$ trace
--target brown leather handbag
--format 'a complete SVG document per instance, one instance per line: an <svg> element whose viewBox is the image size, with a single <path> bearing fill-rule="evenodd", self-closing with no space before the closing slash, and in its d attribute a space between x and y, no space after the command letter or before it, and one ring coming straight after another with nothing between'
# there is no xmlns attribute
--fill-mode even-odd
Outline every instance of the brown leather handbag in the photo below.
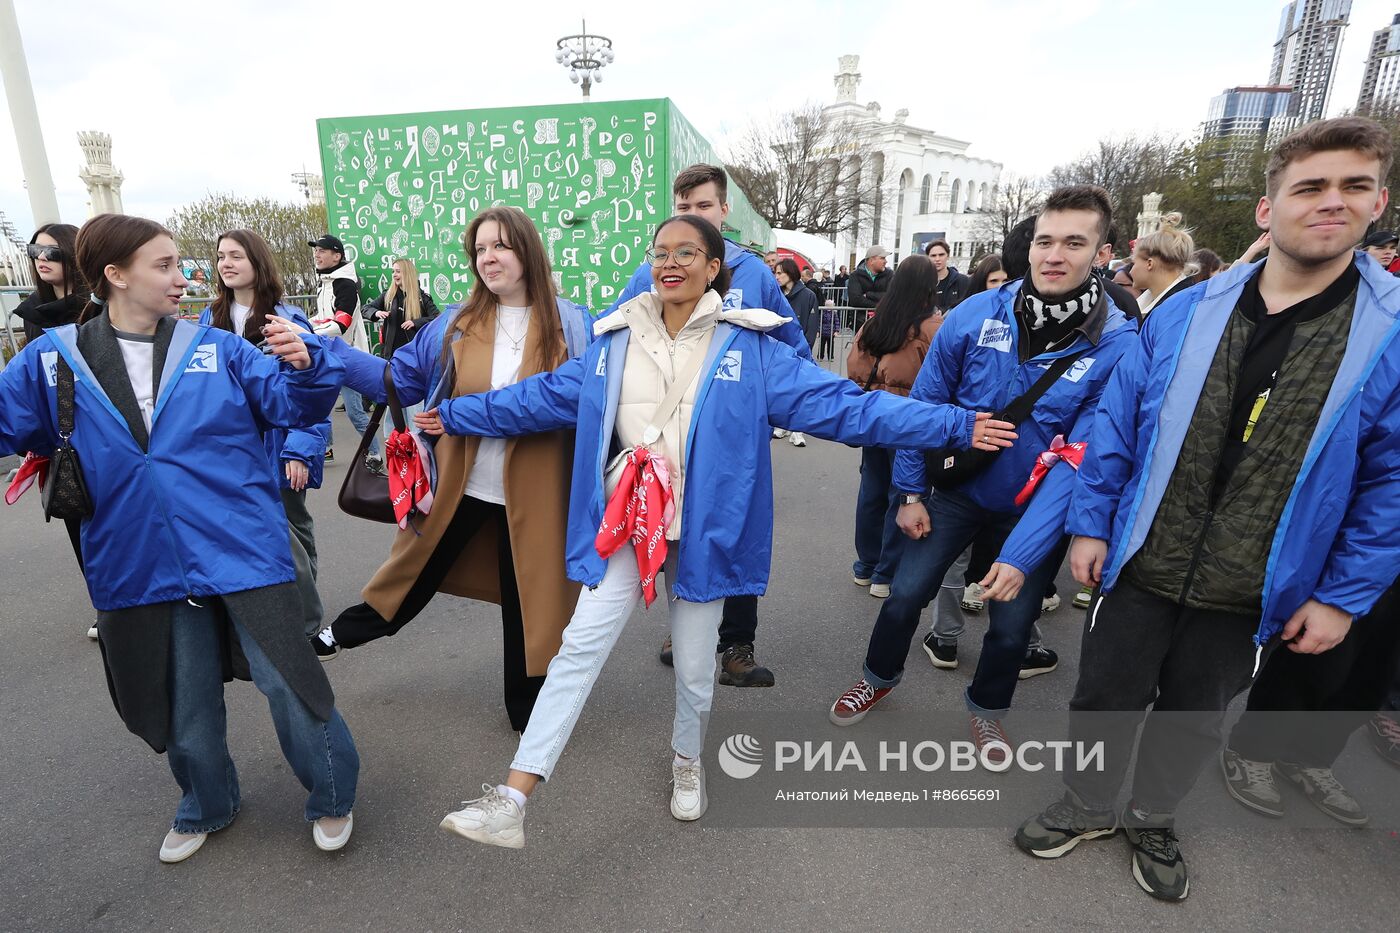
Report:
<svg viewBox="0 0 1400 933"><path fill-rule="evenodd" d="M405 430L405 418L394 387L390 368L386 366L384 378L387 402L376 405L339 492L338 503L342 511L353 516L382 523L397 524L397 518L390 498L388 477L370 470L365 463L372 440L377 435L387 409L392 421L397 430Z"/></svg>

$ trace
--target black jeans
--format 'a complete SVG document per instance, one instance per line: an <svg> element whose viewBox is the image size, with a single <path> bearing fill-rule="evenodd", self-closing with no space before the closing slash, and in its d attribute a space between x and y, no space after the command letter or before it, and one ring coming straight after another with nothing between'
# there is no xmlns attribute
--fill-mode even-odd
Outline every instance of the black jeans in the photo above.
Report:
<svg viewBox="0 0 1400 933"><path fill-rule="evenodd" d="M527 676L522 614L504 506L464 497L438 544L392 620L386 620L365 603L348 608L331 624L337 643L349 649L378 638L392 636L419 614L432 598L468 542L486 522L494 520L498 533L498 557L503 633L504 700L512 727L521 732L526 726L545 676Z"/></svg>
<svg viewBox="0 0 1400 933"><path fill-rule="evenodd" d="M1285 761L1313 768L1330 768L1341 754L1352 732L1366 722L1386 701L1396 671L1397 643L1400 639L1400 587L1392 586L1368 615L1354 622L1346 638L1333 649L1318 655L1298 654L1282 646L1264 667L1249 694L1247 709L1231 731L1228 746L1243 757L1260 761Z"/></svg>
<svg viewBox="0 0 1400 933"><path fill-rule="evenodd" d="M1132 755L1134 733L1146 715L1138 750L1132 797L1138 806L1156 813L1173 813L1195 782L1206 761L1219 749L1225 711L1231 700L1250 685L1257 655L1252 639L1260 621L1257 616L1193 609L1148 593L1121 579L1107 596L1097 592L1086 616L1077 686L1071 703L1070 739L1088 749L1098 742L1104 743L1103 771L1065 771L1065 782L1092 811L1113 811Z"/></svg>
<svg viewBox="0 0 1400 933"><path fill-rule="evenodd" d="M817 356L817 360L829 360L833 359L833 335L829 334L823 334L819 336Z"/></svg>
<svg viewBox="0 0 1400 933"><path fill-rule="evenodd" d="M719 630L719 642L717 650L721 652L734 645L753 644L755 640L758 617L757 610L758 596L734 596L726 599L724 603L722 620Z"/></svg>

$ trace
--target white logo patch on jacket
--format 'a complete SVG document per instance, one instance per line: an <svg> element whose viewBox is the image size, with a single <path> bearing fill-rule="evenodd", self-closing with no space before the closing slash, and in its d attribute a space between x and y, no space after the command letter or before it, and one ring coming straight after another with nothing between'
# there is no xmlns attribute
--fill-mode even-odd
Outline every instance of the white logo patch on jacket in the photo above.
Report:
<svg viewBox="0 0 1400 933"><path fill-rule="evenodd" d="M214 373L218 371L218 364L217 345L213 343L198 345L190 359L184 373Z"/></svg>
<svg viewBox="0 0 1400 933"><path fill-rule="evenodd" d="M741 378L742 350L728 350L718 364L714 378L714 380L739 382Z"/></svg>
<svg viewBox="0 0 1400 933"><path fill-rule="evenodd" d="M1074 362L1061 378L1077 383L1085 376L1095 361L1094 358L1080 358Z"/></svg>
<svg viewBox="0 0 1400 933"><path fill-rule="evenodd" d="M980 347L989 347L1001 352L1010 352L1012 344L1011 324L987 318L983 323L977 344Z"/></svg>
<svg viewBox="0 0 1400 933"><path fill-rule="evenodd" d="M605 346L601 348L595 371L595 376L602 377L606 375L606 369L607 347Z"/></svg>
<svg viewBox="0 0 1400 933"><path fill-rule="evenodd" d="M724 297L721 311L733 311L743 309L743 289L731 288Z"/></svg>
<svg viewBox="0 0 1400 933"><path fill-rule="evenodd" d="M48 386L52 387L56 387L57 383L57 372L59 355L57 351L41 352L41 361L45 374Z"/></svg>

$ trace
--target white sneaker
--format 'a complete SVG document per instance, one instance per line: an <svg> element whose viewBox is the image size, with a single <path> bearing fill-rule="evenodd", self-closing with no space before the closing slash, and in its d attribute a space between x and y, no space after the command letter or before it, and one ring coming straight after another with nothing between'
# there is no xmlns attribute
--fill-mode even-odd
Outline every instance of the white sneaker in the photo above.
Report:
<svg viewBox="0 0 1400 933"><path fill-rule="evenodd" d="M974 613L983 611L985 604L983 596L983 588L978 584L974 583L966 586L960 601L961 608L965 611Z"/></svg>
<svg viewBox="0 0 1400 933"><path fill-rule="evenodd" d="M450 813L440 822L440 828L480 843L515 849L524 848L525 836L523 830L523 813L516 803L489 784L482 784L484 795L477 799L463 802L462 809Z"/></svg>
<svg viewBox="0 0 1400 933"><path fill-rule="evenodd" d="M884 599L889 597L891 590L891 585L887 583L871 583L869 590L869 595L873 597Z"/></svg>
<svg viewBox="0 0 1400 933"><path fill-rule="evenodd" d="M345 822L337 831L335 824L342 818L330 817L323 817L313 822L313 839L318 849L329 852L338 850L344 847L350 839L353 829L353 813L347 813L344 818Z"/></svg>
<svg viewBox="0 0 1400 933"><path fill-rule="evenodd" d="M793 432L789 435L788 439L792 446L797 447L806 447L806 440L804 435L800 432Z"/></svg>
<svg viewBox="0 0 1400 933"><path fill-rule="evenodd" d="M867 587L872 585L872 580L868 577L853 576L853 581L856 586Z"/></svg>
<svg viewBox="0 0 1400 933"><path fill-rule="evenodd" d="M159 858L161 862L168 864L178 863L190 857L201 848L207 838L207 833L188 834L180 833L172 829L166 834L159 851Z"/></svg>
<svg viewBox="0 0 1400 933"><path fill-rule="evenodd" d="M690 821L699 819L705 812L708 806L703 765L698 758L686 765L677 764L673 759L673 791L670 806L671 813L677 820Z"/></svg>
<svg viewBox="0 0 1400 933"><path fill-rule="evenodd" d="M788 430L779 428L774 428L772 432L772 439L781 439L787 437L790 433Z"/></svg>
<svg viewBox="0 0 1400 933"><path fill-rule="evenodd" d="M87 637L91 640L98 640L99 636L97 622L95 619L87 630Z"/></svg>
<svg viewBox="0 0 1400 933"><path fill-rule="evenodd" d="M1059 608L1061 604L1061 597L1057 594L1053 594L1042 599L1041 608L1041 613L1048 613L1053 612Z"/></svg>

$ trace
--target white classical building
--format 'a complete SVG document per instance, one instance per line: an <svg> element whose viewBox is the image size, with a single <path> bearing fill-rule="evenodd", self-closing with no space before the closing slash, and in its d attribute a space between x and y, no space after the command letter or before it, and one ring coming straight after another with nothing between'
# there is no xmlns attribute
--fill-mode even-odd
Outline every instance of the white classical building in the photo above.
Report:
<svg viewBox="0 0 1400 933"><path fill-rule="evenodd" d="M883 171L887 182L881 203L863 211L857 232L845 231L835 236L836 263L853 270L871 244L885 245L896 259L917 252L933 239L944 239L951 245L955 264L966 272L973 257L1001 245L988 239L992 225L984 212L993 209L999 195L1002 163L967 154L971 143L907 124L908 110L898 110L892 121L883 120L878 102L859 103L857 96L860 79L858 55L841 56L836 77L837 102L824 109L829 118L851 120L856 126L860 141L858 158L870 178Z"/></svg>
<svg viewBox="0 0 1400 933"><path fill-rule="evenodd" d="M112 147L111 136L106 133L92 131L78 132L78 141L85 158L85 165L80 168L79 176L86 186L89 194L89 217L107 213L123 213L121 187L124 180L123 174L114 168L111 155Z"/></svg>

